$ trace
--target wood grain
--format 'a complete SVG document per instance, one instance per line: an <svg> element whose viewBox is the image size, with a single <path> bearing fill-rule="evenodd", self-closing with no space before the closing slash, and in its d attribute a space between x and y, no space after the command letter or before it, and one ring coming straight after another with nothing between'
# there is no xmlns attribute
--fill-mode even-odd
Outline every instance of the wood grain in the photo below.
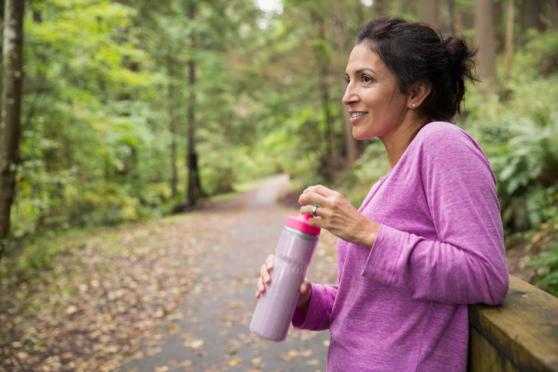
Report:
<svg viewBox="0 0 558 372"><path fill-rule="evenodd" d="M558 298L551 295L515 277L510 276L510 288L502 306L474 305L469 306L469 314L471 330L469 364L469 370L476 371L511 371L515 370L528 371L558 371Z"/></svg>

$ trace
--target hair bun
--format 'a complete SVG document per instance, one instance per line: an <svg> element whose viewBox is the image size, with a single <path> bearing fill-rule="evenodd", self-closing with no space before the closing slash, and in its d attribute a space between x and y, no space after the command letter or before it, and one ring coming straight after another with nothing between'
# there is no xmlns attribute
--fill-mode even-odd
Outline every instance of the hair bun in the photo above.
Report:
<svg viewBox="0 0 558 372"><path fill-rule="evenodd" d="M466 45L464 41L455 37L451 36L443 40L444 47L446 48L446 52L450 55L454 56L457 55L462 54L468 50Z"/></svg>
<svg viewBox="0 0 558 372"><path fill-rule="evenodd" d="M446 52L451 70L458 75L467 77L473 80L476 80L473 75L472 70L474 66L473 58L474 58L476 51L470 49L463 40L452 36L451 36L443 40L443 44Z"/></svg>

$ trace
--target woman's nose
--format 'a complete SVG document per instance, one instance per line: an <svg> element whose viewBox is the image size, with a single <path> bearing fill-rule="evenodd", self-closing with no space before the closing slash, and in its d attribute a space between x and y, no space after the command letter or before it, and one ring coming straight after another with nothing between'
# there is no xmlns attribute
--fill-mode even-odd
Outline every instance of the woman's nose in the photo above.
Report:
<svg viewBox="0 0 558 372"><path fill-rule="evenodd" d="M346 105L350 105L352 103L356 102L358 99L358 97L354 92L350 84L351 83L349 83L346 88L342 98L342 103Z"/></svg>

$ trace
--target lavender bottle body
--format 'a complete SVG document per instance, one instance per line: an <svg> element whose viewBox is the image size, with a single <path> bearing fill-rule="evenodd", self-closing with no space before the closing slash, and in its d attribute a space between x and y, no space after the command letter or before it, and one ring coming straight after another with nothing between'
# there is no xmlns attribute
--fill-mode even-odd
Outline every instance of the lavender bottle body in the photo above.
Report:
<svg viewBox="0 0 558 372"><path fill-rule="evenodd" d="M286 338L299 296L299 288L305 278L306 272L318 241L318 236L300 231L287 225L282 232L275 251L275 260L271 276L271 281L264 294L258 301L250 325L250 330L262 338L273 341L282 341Z"/></svg>

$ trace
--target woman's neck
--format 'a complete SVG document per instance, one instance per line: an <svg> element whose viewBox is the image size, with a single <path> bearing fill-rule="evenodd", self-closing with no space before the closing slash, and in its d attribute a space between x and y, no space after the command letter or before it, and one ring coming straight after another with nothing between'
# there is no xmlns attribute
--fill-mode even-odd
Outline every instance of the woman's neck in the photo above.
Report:
<svg viewBox="0 0 558 372"><path fill-rule="evenodd" d="M415 118L412 120L404 121L401 125L387 135L380 138L385 148L388 160L390 170L395 166L413 139L421 128L428 122L423 119Z"/></svg>

